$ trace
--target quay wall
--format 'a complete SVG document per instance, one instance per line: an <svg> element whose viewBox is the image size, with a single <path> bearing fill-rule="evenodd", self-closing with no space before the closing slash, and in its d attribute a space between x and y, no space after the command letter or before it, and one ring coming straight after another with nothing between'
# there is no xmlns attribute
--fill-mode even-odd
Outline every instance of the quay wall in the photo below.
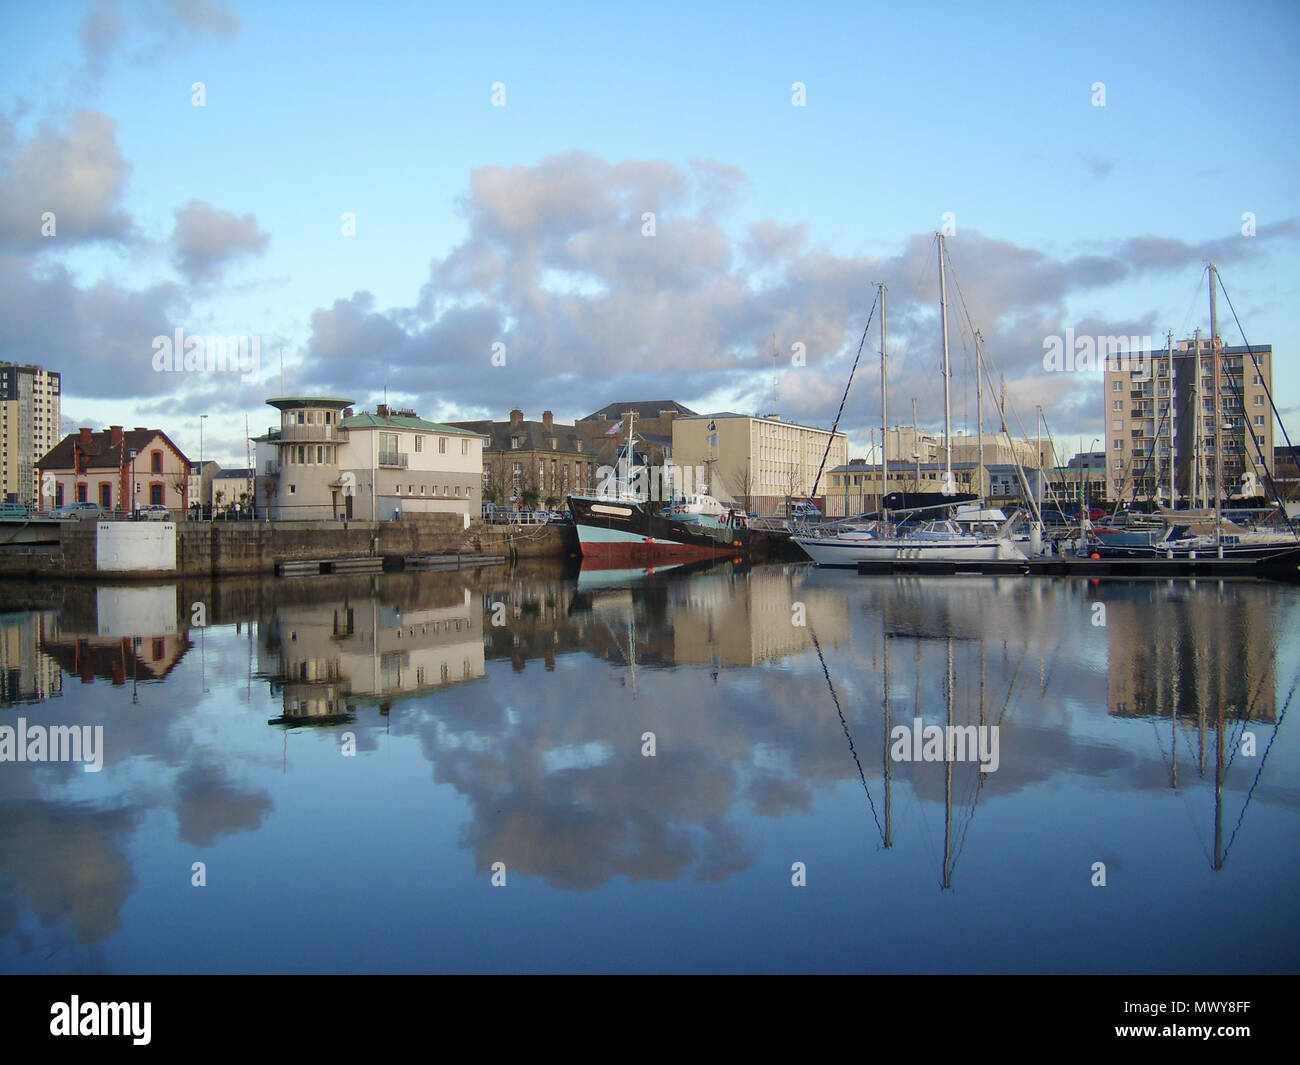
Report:
<svg viewBox="0 0 1300 1065"><path fill-rule="evenodd" d="M472 553L504 556L507 560L576 560L581 556L575 529L566 525L506 526L475 524L464 530L460 515L431 513L385 522L176 522L176 565L117 572L98 569L96 521L67 522L61 527L58 545L14 545L0 549L0 577L126 579L156 579L162 577L214 577L273 573L280 561L327 560L373 556L399 560L406 555ZM755 562L803 556L789 540L754 532L751 554Z"/></svg>

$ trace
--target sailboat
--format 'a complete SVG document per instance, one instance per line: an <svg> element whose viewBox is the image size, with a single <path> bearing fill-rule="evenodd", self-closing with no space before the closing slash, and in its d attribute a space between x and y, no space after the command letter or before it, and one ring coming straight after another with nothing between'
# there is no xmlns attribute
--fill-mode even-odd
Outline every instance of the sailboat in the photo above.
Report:
<svg viewBox="0 0 1300 1065"><path fill-rule="evenodd" d="M1212 352L1214 439L1214 503L1212 508L1181 510L1159 507L1159 513L1165 524L1165 529L1103 530L1095 533L1098 544L1094 549L1101 558L1197 559L1204 558L1263 560L1279 558L1300 549L1300 535L1289 521L1289 532L1263 531L1241 527L1223 516L1224 485L1222 432L1225 418L1220 400L1221 342L1217 328L1216 283L1219 271L1213 262L1207 265L1210 309L1210 340ZM1201 397L1193 393L1197 423L1194 438L1196 471L1200 470L1204 461L1202 433L1199 425ZM1200 329L1196 334L1197 369L1194 378L1199 389ZM1170 345L1170 381L1173 382L1171 336ZM1285 508L1279 496L1279 514L1285 515ZM1173 496L1171 455L1171 501Z"/></svg>
<svg viewBox="0 0 1300 1065"><path fill-rule="evenodd" d="M821 567L856 567L859 562L883 562L900 560L946 562L990 561L996 560L1025 561L1028 557L1010 537L1010 520L991 535L979 535L964 531L957 522L947 517L938 516L913 524L903 536L883 520L873 528L845 528L829 536L805 535L791 538ZM969 495L958 496L952 469L950 380L944 234L937 236L940 279L940 312L943 358L945 433L945 472L942 495L955 503L974 498ZM886 352L884 302L885 286L881 284L882 423L887 403L885 373ZM882 453L882 490L887 492L887 461Z"/></svg>

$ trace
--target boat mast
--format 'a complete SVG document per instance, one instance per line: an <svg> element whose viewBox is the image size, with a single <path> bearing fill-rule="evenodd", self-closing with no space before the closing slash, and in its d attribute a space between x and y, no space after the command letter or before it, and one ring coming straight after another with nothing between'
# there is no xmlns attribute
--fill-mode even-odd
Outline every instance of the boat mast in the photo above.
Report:
<svg viewBox="0 0 1300 1065"><path fill-rule="evenodd" d="M633 427L636 415L635 409L629 409L628 414L628 433L626 450L625 494L629 496L633 495L633 469L634 463L633 440Z"/></svg>
<svg viewBox="0 0 1300 1065"><path fill-rule="evenodd" d="M1197 508L1201 503L1200 484L1201 464L1203 460L1202 419L1200 388L1201 365L1200 360L1200 330L1198 326L1194 334L1194 354L1192 394L1194 445L1191 466L1191 496L1190 507Z"/></svg>
<svg viewBox="0 0 1300 1065"><path fill-rule="evenodd" d="M949 361L948 330L946 315L946 279L944 263L945 236L940 232L937 237L940 277L940 305L943 357L944 407L945 477L942 491L946 494L955 494L955 487L952 476L951 447L950 366Z"/></svg>
<svg viewBox="0 0 1300 1065"><path fill-rule="evenodd" d="M1175 446L1174 423L1175 399L1173 350L1173 334L1171 330L1167 336L1169 389L1166 416L1169 427L1168 475L1169 495L1169 505L1171 510L1176 509L1177 505L1175 493Z"/></svg>
<svg viewBox="0 0 1300 1065"><path fill-rule="evenodd" d="M920 459L919 434L917 416L917 398L912 396L913 423L914 437L913 435L914 447L913 457L915 460L915 490L920 492Z"/></svg>
<svg viewBox="0 0 1300 1065"><path fill-rule="evenodd" d="M1220 346L1217 328L1216 293L1216 265L1209 263L1210 326L1214 387L1213 391L1214 421L1215 474L1214 481L1215 538L1218 556L1222 557L1221 513L1223 492L1222 425L1223 420L1220 402Z"/></svg>
<svg viewBox="0 0 1300 1065"><path fill-rule="evenodd" d="M984 497L984 478L982 396L983 365L982 360L982 333L976 329L975 334L975 341L977 368L977 441L978 457L976 490L982 500Z"/></svg>
<svg viewBox="0 0 1300 1065"><path fill-rule="evenodd" d="M883 520L888 520L885 505L885 499L888 494L888 468L887 445L888 422L887 413L887 355L886 332L886 286L882 281L878 286L881 311L881 387L882 435L881 492L879 509Z"/></svg>

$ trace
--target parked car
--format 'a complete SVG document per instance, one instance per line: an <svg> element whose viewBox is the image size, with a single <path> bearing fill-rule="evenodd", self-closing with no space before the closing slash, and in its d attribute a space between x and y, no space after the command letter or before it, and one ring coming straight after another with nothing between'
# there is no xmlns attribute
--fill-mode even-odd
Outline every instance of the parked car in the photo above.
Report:
<svg viewBox="0 0 1300 1065"><path fill-rule="evenodd" d="M29 516L29 509L25 504L14 502L0 502L0 520L8 520L25 518Z"/></svg>
<svg viewBox="0 0 1300 1065"><path fill-rule="evenodd" d="M792 500L789 505L789 518L806 521L822 519L824 515L821 509L814 503L808 500ZM785 516L786 505L783 503L778 505L778 516Z"/></svg>
<svg viewBox="0 0 1300 1065"><path fill-rule="evenodd" d="M135 513L136 520L173 521L172 513L167 507L158 504L150 504L138 508Z"/></svg>
<svg viewBox="0 0 1300 1065"><path fill-rule="evenodd" d="M58 520L101 520L107 518L107 513L103 507L96 503L90 502L71 502L55 508L49 512L49 517Z"/></svg>

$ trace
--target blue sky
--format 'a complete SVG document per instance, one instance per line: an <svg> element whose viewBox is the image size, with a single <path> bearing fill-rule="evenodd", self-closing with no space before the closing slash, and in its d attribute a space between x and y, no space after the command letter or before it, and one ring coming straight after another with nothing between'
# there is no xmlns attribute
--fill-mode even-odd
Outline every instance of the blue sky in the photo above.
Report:
<svg viewBox="0 0 1300 1065"><path fill-rule="evenodd" d="M384 393L430 417L581 416L612 401L671 398L698 409L771 409L773 333L783 354L775 408L790 418L830 424L879 280L890 285L891 411L907 418L915 395L928 425L941 423L933 234L951 213L949 255L974 319L1027 427L1039 403L1070 449L1103 431L1100 375L1045 374L1041 362L1046 335L1088 332L1180 337L1208 324L1203 261L1215 257L1251 342L1274 344L1278 403L1292 422L1300 399L1291 353L1300 260L1296 146L1300 9L1292 4L927 5L875 11L860 5L669 4L628 13L606 5L497 5L459 15L425 4L229 4L214 0L4 6L5 61L0 70L0 356L63 370L65 424L158 424L197 456L198 414L207 412L205 456L242 464L245 415L255 433L269 423L283 349L287 390L343 393L368 406ZM153 372L151 340L173 332L261 337L261 379ZM871 358L853 389L843 422L860 454L879 419L878 363ZM954 425L974 429L969 343L954 320ZM61 220L55 237L32 240L47 209ZM1223 305L1220 330L1229 344L1241 341ZM491 343L506 344L507 367L491 365ZM790 366L791 344L805 344L807 365ZM642 212L655 212L656 235L642 235ZM343 212L355 214L355 237L341 233ZM1256 235L1242 236L1243 213L1255 214ZM203 82L205 106L192 106L192 83ZM805 106L792 106L793 83L805 85ZM504 84L505 106L492 106L492 84Z"/></svg>

